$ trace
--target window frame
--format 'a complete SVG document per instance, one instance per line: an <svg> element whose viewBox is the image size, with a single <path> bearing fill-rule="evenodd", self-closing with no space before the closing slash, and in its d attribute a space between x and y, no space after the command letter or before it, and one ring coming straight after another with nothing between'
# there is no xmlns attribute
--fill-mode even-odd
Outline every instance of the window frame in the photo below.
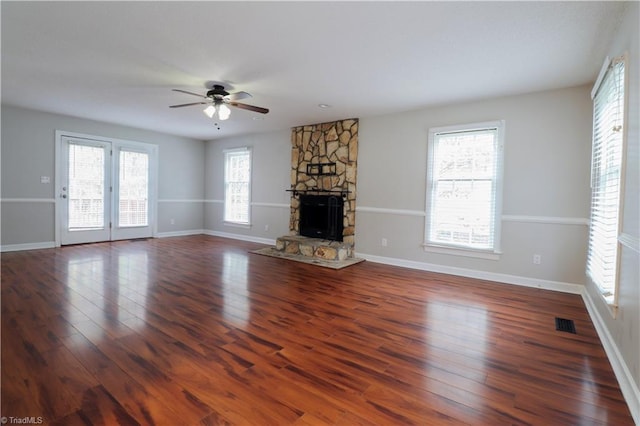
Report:
<svg viewBox="0 0 640 426"><path fill-rule="evenodd" d="M151 168L153 159L151 154L148 150L123 146L116 149L117 155L114 159L114 165L118 174L117 185L118 198L114 201L114 208L115 210L114 219L118 227L128 229L149 226L150 214ZM146 209L146 217L147 223L145 224L123 225L121 219L121 205L122 201L121 194L122 184L123 180L121 176L123 171L122 166L123 153L141 154L146 155L147 167L147 190Z"/></svg>
<svg viewBox="0 0 640 426"><path fill-rule="evenodd" d="M501 255L501 228L504 162L504 142L505 120L494 120L493 121L447 126L430 128L428 138L427 165L425 223L423 249L427 252L455 255L492 260L499 260ZM492 247L486 249L472 247L461 244L454 244L438 241L434 241L430 239L432 215L434 205L435 188L434 165L436 154L436 137L442 135L486 130L495 129L496 135L495 167L491 181L495 193L492 216L493 224L493 238Z"/></svg>
<svg viewBox="0 0 640 426"><path fill-rule="evenodd" d="M223 190L224 194L223 207L223 222L228 225L247 227L251 227L251 210L252 188L253 159L251 147L238 147L240 148L225 149L223 152L223 160L224 164L223 171ZM247 220L246 222L235 220L232 218L228 218L228 197L229 183L228 179L229 163L231 156L239 154L240 153L245 153L249 158L249 172L247 205Z"/></svg>
<svg viewBox="0 0 640 426"><path fill-rule="evenodd" d="M628 133L627 128L628 124L628 56L626 53L612 59L608 56L605 60L591 92L591 97L593 101L593 110L591 170L591 179L590 216L587 247L587 260L585 269L587 277L594 285L614 318L616 317L619 298L619 289L621 250L620 236L622 232L624 204L624 193L626 162L626 150ZM621 83L621 100L622 110L621 114L622 124L620 131L622 135L619 139L620 163L616 165L619 171L617 178L618 195L616 217L615 259L612 263L614 277L610 287L599 281L591 269L592 243L594 220L593 198L598 189L594 188L595 182L596 167L601 164L596 164L596 153L604 149L596 146L597 131L596 114L596 98L605 81L610 76L609 71L620 62L623 67L623 75ZM609 139L604 139L599 143L607 143ZM612 294L608 294L612 290Z"/></svg>

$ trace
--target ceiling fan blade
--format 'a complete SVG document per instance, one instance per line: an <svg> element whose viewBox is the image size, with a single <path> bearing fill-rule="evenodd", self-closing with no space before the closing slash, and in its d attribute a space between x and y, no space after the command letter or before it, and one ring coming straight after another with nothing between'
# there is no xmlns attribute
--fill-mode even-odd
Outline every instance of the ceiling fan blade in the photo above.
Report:
<svg viewBox="0 0 640 426"><path fill-rule="evenodd" d="M209 102L193 102L195 103L191 103L174 105L168 106L171 108L176 108L190 106L203 104L207 104Z"/></svg>
<svg viewBox="0 0 640 426"><path fill-rule="evenodd" d="M183 93L188 94L195 96L196 96L207 99L205 98L207 97L200 94L198 94L191 92L179 89L171 89L174 91Z"/></svg>
<svg viewBox="0 0 640 426"><path fill-rule="evenodd" d="M250 105L241 103L233 102L228 103L233 106L238 108L260 113L265 114L269 112L269 109Z"/></svg>
<svg viewBox="0 0 640 426"><path fill-rule="evenodd" d="M247 92L242 91L238 92L232 93L224 97L228 100L231 101L235 101L252 97L252 95Z"/></svg>

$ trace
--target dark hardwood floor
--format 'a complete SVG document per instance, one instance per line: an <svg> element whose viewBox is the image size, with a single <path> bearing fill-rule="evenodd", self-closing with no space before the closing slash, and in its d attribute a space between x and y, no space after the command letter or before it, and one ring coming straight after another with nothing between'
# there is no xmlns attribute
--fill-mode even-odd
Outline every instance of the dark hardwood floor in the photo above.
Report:
<svg viewBox="0 0 640 426"><path fill-rule="evenodd" d="M206 236L106 243L2 254L2 414L9 425L16 418L47 424L200 425L229 424L254 425L390 424L453 425L633 425L632 418L580 296L448 276L366 262L338 271L248 253L261 245ZM555 316L575 320L577 334L555 331Z"/></svg>

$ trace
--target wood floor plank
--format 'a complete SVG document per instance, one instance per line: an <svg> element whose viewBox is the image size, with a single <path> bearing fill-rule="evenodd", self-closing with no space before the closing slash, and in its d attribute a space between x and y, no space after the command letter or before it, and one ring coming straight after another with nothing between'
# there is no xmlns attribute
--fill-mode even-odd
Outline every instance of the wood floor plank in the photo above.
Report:
<svg viewBox="0 0 640 426"><path fill-rule="evenodd" d="M89 421L90 424L97 425L128 425L135 426L140 424L115 400L109 392L105 390L103 386L96 386L85 391L83 395L81 408L78 413L81 418Z"/></svg>
<svg viewBox="0 0 640 426"><path fill-rule="evenodd" d="M136 381L81 334L76 334L65 339L65 344L87 370L91 372L98 381L126 410L139 424L160 425L168 419L177 418L180 414L178 405L176 410L172 409L173 405L160 400L148 392L145 388L146 383L142 384Z"/></svg>
<svg viewBox="0 0 640 426"><path fill-rule="evenodd" d="M289 404L301 410L302 414L295 423L314 421L322 421L322 424L336 424L344 415L344 411L320 395L312 393L296 382L288 380L281 374L279 369L268 366L263 366L259 368L252 368L246 371L243 375L253 388L259 393L269 393L283 403Z"/></svg>
<svg viewBox="0 0 640 426"><path fill-rule="evenodd" d="M150 360L142 357L124 346L117 340L107 345L102 344L96 345L105 355L111 359L123 370L133 377L135 381L143 385L147 392L170 406L173 411L177 412L180 418L188 424L194 423L214 411L211 407L194 396L180 384L176 382L163 371L155 366Z"/></svg>
<svg viewBox="0 0 640 426"><path fill-rule="evenodd" d="M580 296L364 262L338 271L249 253L261 244L201 235L196 236L103 243L3 254L1 292L2 416L42 416L45 424L76 425L110 424L153 425L460 425L634 425L608 359ZM574 319L577 334L555 331L554 317Z"/></svg>

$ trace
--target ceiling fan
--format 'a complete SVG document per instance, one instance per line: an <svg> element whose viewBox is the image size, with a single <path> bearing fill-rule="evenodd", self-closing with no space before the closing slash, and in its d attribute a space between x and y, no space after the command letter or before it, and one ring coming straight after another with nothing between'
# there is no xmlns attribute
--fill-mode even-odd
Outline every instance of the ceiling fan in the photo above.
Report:
<svg viewBox="0 0 640 426"><path fill-rule="evenodd" d="M174 91L184 93L203 98L203 101L175 105L171 105L170 108L177 108L196 105L208 105L203 111L209 118L213 118L217 111L217 113L220 120L225 120L229 118L231 111L227 105L263 114L269 113L269 109L237 102L235 101L253 96L248 93L243 91L232 93L227 92L222 85L215 84L212 89L207 92L205 96L195 93L179 89L171 89Z"/></svg>

